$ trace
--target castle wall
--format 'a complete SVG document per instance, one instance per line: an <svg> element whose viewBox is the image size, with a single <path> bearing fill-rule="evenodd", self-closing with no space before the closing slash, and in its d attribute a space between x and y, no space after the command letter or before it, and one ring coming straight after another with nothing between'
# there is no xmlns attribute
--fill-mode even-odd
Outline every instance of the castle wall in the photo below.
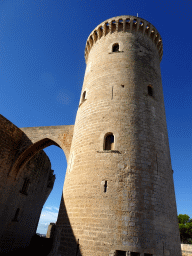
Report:
<svg viewBox="0 0 192 256"><path fill-rule="evenodd" d="M19 171L17 176L11 176L10 174L13 166L20 154L33 144L28 137L17 127L0 114L0 191L0 252L6 252L16 248L29 246L32 235L34 235L38 224L42 208L53 187L55 177L51 169L51 165L48 157L42 150L31 159L22 170ZM30 184L27 190L22 189L26 178L29 178ZM19 209L18 216L16 216L17 209Z"/></svg>
<svg viewBox="0 0 192 256"><path fill-rule="evenodd" d="M104 22L98 26L104 29L88 38L85 54L87 64L81 96L76 118L67 171L63 191L63 199L65 207L60 206L57 227L62 229L58 255L74 255L76 247L74 240L79 240L80 255L87 256L92 254L106 256L117 251L145 253L158 256L166 255L175 256L181 256L179 232L174 188L165 113L160 67L160 62L162 55L162 44L158 47L158 40L155 44L155 35L160 39L159 34L150 23L144 20L144 28L148 24L149 30L141 29L135 24L141 24L141 19L137 18L137 23L133 23L134 17L128 16L132 23L125 25L126 17L120 16ZM105 135L110 132L114 134L114 150L103 150ZM112 52L112 46L117 42L120 48L118 52ZM153 97L148 94L148 85L152 85L153 91ZM122 27L118 24L119 18L123 20ZM155 30L154 37L150 34L153 29ZM64 224L69 220L70 226ZM113 21L117 21L115 27ZM99 33L103 33L102 37Z"/></svg>
<svg viewBox="0 0 192 256"><path fill-rule="evenodd" d="M33 143L35 143L42 140L46 138L48 138L54 142L57 143L57 146L61 147L63 150L67 160L68 162L68 157L70 152L71 142L72 141L74 125L61 125L59 126L52 126L34 127L30 127L20 128L30 139Z"/></svg>
<svg viewBox="0 0 192 256"><path fill-rule="evenodd" d="M191 256L192 254L192 245L190 244L181 244L182 256Z"/></svg>

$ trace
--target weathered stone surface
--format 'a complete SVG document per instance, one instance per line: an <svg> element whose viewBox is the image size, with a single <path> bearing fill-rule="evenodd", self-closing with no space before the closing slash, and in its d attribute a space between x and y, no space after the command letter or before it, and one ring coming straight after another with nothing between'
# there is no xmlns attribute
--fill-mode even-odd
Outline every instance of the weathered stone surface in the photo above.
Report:
<svg viewBox="0 0 192 256"><path fill-rule="evenodd" d="M47 139L48 144L44 146L45 145L42 145L42 149L50 145L55 145L63 149L64 153L68 162L68 158L70 150L73 133L74 125L62 125L58 126L50 126L34 127L30 127L20 128L30 139L35 145L37 142L40 147L42 143L47 141L44 140Z"/></svg>
<svg viewBox="0 0 192 256"><path fill-rule="evenodd" d="M181 244L182 254L182 256L191 256L192 254L192 244Z"/></svg>
<svg viewBox="0 0 192 256"><path fill-rule="evenodd" d="M114 251L137 252L142 255L146 253L158 256L168 255L173 256L181 256L181 250L174 188L166 121L160 67L160 61L162 57L162 43L160 35L153 25L142 19L131 16L120 16L108 20L102 23L92 32L87 41L85 55L87 65L85 73L84 81L75 123L69 158L58 219L56 225L62 229L58 255L76 255L77 242L79 238L79 254L84 256L97 255L107 256ZM111 132L114 136L113 150L104 150L105 136ZM112 52L113 45L119 43L119 52Z"/></svg>
<svg viewBox="0 0 192 256"><path fill-rule="evenodd" d="M46 238L53 238L55 230L55 223L50 223L47 230Z"/></svg>
<svg viewBox="0 0 192 256"><path fill-rule="evenodd" d="M19 156L28 148L33 144L28 137L17 127L0 114L0 252L8 252L17 248L24 248L28 246L33 235L35 234L39 220L42 208L54 185L55 178L49 159L44 151L40 150L31 160L27 161L26 165L19 169L18 172L12 172L13 167Z"/></svg>

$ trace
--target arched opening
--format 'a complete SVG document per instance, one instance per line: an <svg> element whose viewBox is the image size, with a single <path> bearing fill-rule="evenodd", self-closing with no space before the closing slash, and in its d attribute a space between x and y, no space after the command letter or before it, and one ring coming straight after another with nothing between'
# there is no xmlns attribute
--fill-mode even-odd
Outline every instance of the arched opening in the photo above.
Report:
<svg viewBox="0 0 192 256"><path fill-rule="evenodd" d="M56 223L61 202L61 198L67 165L66 157L63 150L61 148L56 142L48 138L43 139L33 144L23 152L15 163L10 173L10 176L15 177L16 183L19 178L21 174L22 176L22 171L30 162L40 151L44 150L48 157L51 163L51 169L56 170L56 178L54 183L54 187L50 186L48 175L44 182L44 186L46 186L48 190L51 190L51 192L45 200L41 213L40 217L37 221L36 228L36 233L46 235L48 226L52 221ZM38 181L38 187L44 191L44 187L40 184L38 179L35 181L31 179L31 187L30 184L30 176L25 176L21 185L21 191L27 196L32 196L35 192L34 183ZM19 207L15 213L15 215L12 221L18 221L18 218L20 211ZM63 200L62 203L63 210L65 213L65 205Z"/></svg>
<svg viewBox="0 0 192 256"><path fill-rule="evenodd" d="M1 236L0 247L7 252L28 246L35 232L39 232L39 234L46 234L48 226L51 222L58 222L57 216L59 211L61 215L56 231L62 226L67 225L67 233L70 233L70 242L77 247L77 243L71 227L62 193L63 188L63 184L67 163L65 156L68 159L73 131L73 126L35 127L18 128L5 119L5 125L1 126L1 129L8 131L8 135L3 134L8 145L2 146L3 151L10 148L14 159L10 159L10 163L6 165L1 168L2 174L6 168L5 176L6 194L2 192L3 203L1 209ZM47 153L52 148L57 158L54 165L53 154ZM60 188L54 181L55 176L52 169L56 170L57 182L60 182ZM58 164L59 160L63 161L60 165L60 172ZM14 142L11 150L12 144L8 144L9 140ZM63 223L63 215L65 215L65 223ZM46 212L42 208L44 204ZM53 195L51 201L48 199ZM21 192L26 193L24 196ZM52 138L47 138L48 135ZM69 248L70 251L74 248ZM43 150L45 148L46 154ZM79 248L79 255L81 255Z"/></svg>
<svg viewBox="0 0 192 256"><path fill-rule="evenodd" d="M22 153L21 154L15 162L9 175L10 176L17 178L19 171L21 171L24 166L28 163L30 159L32 159L34 155L35 155L41 150L49 146L54 145L60 148L60 147L57 143L52 140L48 138L45 138L33 144Z"/></svg>
<svg viewBox="0 0 192 256"><path fill-rule="evenodd" d="M56 174L56 178L53 190L49 196L42 209L36 232L42 234L48 234L48 227L51 222L56 224L55 229L58 235L58 229L62 230L61 234L58 238L58 241L61 241L61 244L61 245L65 247L68 240L63 241L60 240L64 238L62 237L69 236L69 243L66 248L64 252L70 254L72 250L76 251L72 254L78 253L79 256L82 256L81 251L78 247L78 243L71 227L70 218L69 220L68 214L65 203L63 192L63 186L66 172L67 168L67 161L63 157L63 152L58 146L52 145L44 149L45 152L48 156L51 162L51 165ZM59 250L57 254L62 254ZM61 252L64 249L60 248ZM53 232L53 237L55 234Z"/></svg>
<svg viewBox="0 0 192 256"><path fill-rule="evenodd" d="M15 182L18 182L20 178L23 174L22 171L27 169L30 163L36 155L44 150L48 157L51 163L51 169L56 170L57 178L55 181L51 179L49 181L49 177L52 178L51 172L46 172L45 168L46 177L42 176L44 185L42 187L42 181L39 180L39 178L34 179L31 173L26 174L23 178L23 182L21 182L20 192L26 196L33 196L35 192L37 187L41 187L42 193L46 188L46 191L50 191L45 198L45 202L41 211L41 215L36 225L37 230L36 232L40 234L46 235L47 229L50 222L56 222L58 214L60 202L64 181L67 165L66 157L64 152L58 144L54 141L48 138L43 139L33 144L22 153L18 158L13 166L9 176L15 178ZM18 221L18 216L21 210L18 208L12 221ZM32 172L36 172L39 177L42 175L36 169ZM35 183L38 182L38 186ZM60 162L60 167L58 166ZM52 188L54 184L54 189Z"/></svg>
<svg viewBox="0 0 192 256"><path fill-rule="evenodd" d="M47 233L48 227L51 222L56 223L58 216L59 209L61 202L62 191L67 168L67 163L65 155L62 150L58 147L54 145L52 145L44 149L44 151L47 155L49 158L51 163L51 167L54 171L54 173L56 177L53 188L43 206L40 217L38 223L36 232L40 234L42 234L46 235ZM65 210L65 206L63 201L63 206Z"/></svg>
<svg viewBox="0 0 192 256"><path fill-rule="evenodd" d="M104 150L114 150L114 135L111 133L109 133L105 136L104 141Z"/></svg>
<svg viewBox="0 0 192 256"><path fill-rule="evenodd" d="M116 43L112 46L112 52L118 52L119 50L119 45L120 44Z"/></svg>

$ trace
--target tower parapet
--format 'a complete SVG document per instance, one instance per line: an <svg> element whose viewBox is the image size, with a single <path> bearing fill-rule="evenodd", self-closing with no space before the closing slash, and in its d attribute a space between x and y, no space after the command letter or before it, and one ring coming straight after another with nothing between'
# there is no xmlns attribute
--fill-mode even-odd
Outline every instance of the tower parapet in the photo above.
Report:
<svg viewBox="0 0 192 256"><path fill-rule="evenodd" d="M119 16L111 18L103 22L96 27L90 34L87 40L85 50L85 59L87 63L89 53L93 45L102 37L115 32L122 32L137 33L141 33L144 35L148 36L154 43L157 48L159 55L160 61L161 61L163 53L163 46L161 37L159 33L155 27L149 22L141 18L140 18L133 16L128 15L124 16Z"/></svg>

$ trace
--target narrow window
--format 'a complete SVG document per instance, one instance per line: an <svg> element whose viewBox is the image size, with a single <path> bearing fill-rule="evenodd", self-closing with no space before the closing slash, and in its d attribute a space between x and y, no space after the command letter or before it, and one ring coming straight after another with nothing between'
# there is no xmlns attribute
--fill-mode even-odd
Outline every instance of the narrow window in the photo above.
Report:
<svg viewBox="0 0 192 256"><path fill-rule="evenodd" d="M86 98L86 91L84 91L82 97L82 102L84 102Z"/></svg>
<svg viewBox="0 0 192 256"><path fill-rule="evenodd" d="M113 150L114 148L114 137L112 133L108 134L105 138L104 146L104 150Z"/></svg>
<svg viewBox="0 0 192 256"><path fill-rule="evenodd" d="M115 254L115 256L126 256L126 251L123 251L117 250Z"/></svg>
<svg viewBox="0 0 192 256"><path fill-rule="evenodd" d="M131 254L129 255L134 256L140 256L140 253L136 252L131 252Z"/></svg>
<svg viewBox="0 0 192 256"><path fill-rule="evenodd" d="M12 221L18 221L18 217L20 209L18 208L16 211L15 215Z"/></svg>
<svg viewBox="0 0 192 256"><path fill-rule="evenodd" d="M30 184L30 180L27 178L25 178L23 186L21 191L20 192L24 194L27 194L28 189Z"/></svg>
<svg viewBox="0 0 192 256"><path fill-rule="evenodd" d="M117 43L115 44L114 44L112 48L112 52L118 52L119 50L119 44Z"/></svg>
<svg viewBox="0 0 192 256"><path fill-rule="evenodd" d="M104 192L107 192L107 181L105 181L104 186Z"/></svg>
<svg viewBox="0 0 192 256"><path fill-rule="evenodd" d="M153 96L153 89L151 85L148 85L148 94L149 96Z"/></svg>

